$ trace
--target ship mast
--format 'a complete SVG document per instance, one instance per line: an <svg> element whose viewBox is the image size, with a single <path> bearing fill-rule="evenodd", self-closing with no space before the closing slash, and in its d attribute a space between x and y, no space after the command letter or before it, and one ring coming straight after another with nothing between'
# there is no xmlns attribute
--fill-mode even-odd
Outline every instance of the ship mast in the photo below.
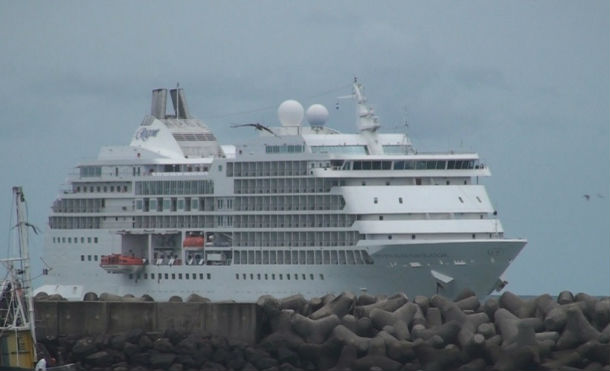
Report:
<svg viewBox="0 0 610 371"><path fill-rule="evenodd" d="M6 315L5 323L0 325L3 330L11 330L15 331L24 330L29 330L31 334L33 343L36 343L34 307L33 301L28 242L28 228L30 225L27 221L25 203L25 199L21 186L16 186L12 188L16 204L17 222L17 227L19 243L19 256L15 258L9 258L0 260L7 267L9 278L3 286L5 290L0 295L12 295L11 299L6 301L9 303ZM33 350L34 359L36 359L36 348L34 345ZM22 295L22 290L25 290L25 296Z"/></svg>
<svg viewBox="0 0 610 371"><path fill-rule="evenodd" d="M374 111L371 107L366 104L367 100L364 94L363 87L361 83L360 84L355 76L353 84L353 96L356 101L357 105L357 123L358 129L362 132L366 131L373 133L380 127L380 125L378 118L374 113Z"/></svg>
<svg viewBox="0 0 610 371"><path fill-rule="evenodd" d="M374 113L374 109L367 104L367 100L364 94L364 86L358 81L357 77L354 77L353 86L353 92L351 96L339 98L353 98L356 102L356 124L361 136L365 138L369 154L374 155L378 155L383 154L383 149L378 140L377 135L377 131L380 127L379 119Z"/></svg>

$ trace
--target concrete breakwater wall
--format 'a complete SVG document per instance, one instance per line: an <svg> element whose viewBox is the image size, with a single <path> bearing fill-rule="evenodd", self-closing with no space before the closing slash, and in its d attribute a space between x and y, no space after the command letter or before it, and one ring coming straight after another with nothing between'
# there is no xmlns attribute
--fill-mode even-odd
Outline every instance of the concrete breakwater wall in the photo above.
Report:
<svg viewBox="0 0 610 371"><path fill-rule="evenodd" d="M102 334L117 334L136 329L148 332L163 332L169 329L180 331L199 331L205 334L220 335L232 340L255 344L260 335L258 314L260 309L255 304L235 303L192 303L170 302L142 302L94 301L75 302L61 301L36 301L35 306L37 335L38 339L53 339L61 337L73 337L96 336Z"/></svg>
<svg viewBox="0 0 610 371"><path fill-rule="evenodd" d="M390 297L357 296L347 293L306 300L299 295L281 299L261 297L257 303L246 306L243 321L256 321L251 327L255 342L191 325L198 321L166 323L165 330L150 331L151 327L136 328L148 324L153 320L107 326L107 332L80 336L63 336L61 328L55 337L45 337L42 341L61 362L77 362L82 368L109 371L141 371L157 369L174 371L197 370L289 371L306 370L398 370L411 371L458 370L462 371L557 370L610 370L610 298L597 298L587 295L562 292L556 299L546 294L525 301L508 291L498 298L491 298L482 303L470 292L465 291L453 300L439 296L408 298L400 293ZM111 317L114 304L130 305L142 303L106 303L106 318ZM134 306L133 312L115 312L129 317L140 316ZM244 304L222 304L225 311ZM103 317L103 312L91 312L86 316ZM199 315L194 312L185 312L185 317ZM185 305L191 303L155 303ZM151 311L145 318L153 318Z"/></svg>

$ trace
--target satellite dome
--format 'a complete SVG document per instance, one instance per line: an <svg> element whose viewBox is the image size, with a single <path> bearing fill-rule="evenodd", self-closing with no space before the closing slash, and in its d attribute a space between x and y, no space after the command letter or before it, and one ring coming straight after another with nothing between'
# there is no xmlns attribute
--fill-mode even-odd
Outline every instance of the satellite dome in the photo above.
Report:
<svg viewBox="0 0 610 371"><path fill-rule="evenodd" d="M283 126L299 126L303 120L304 114L304 108L298 101L294 100L286 100L280 104L278 110L278 114L279 120Z"/></svg>
<svg viewBox="0 0 610 371"><path fill-rule="evenodd" d="M329 113L326 107L320 104L313 104L307 109L306 114L307 121L309 122L312 127L322 127L326 123Z"/></svg>

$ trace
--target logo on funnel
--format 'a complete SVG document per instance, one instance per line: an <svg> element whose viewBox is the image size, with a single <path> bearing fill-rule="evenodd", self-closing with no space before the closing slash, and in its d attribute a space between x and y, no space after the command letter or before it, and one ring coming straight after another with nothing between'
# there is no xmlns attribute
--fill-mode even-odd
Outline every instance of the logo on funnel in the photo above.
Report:
<svg viewBox="0 0 610 371"><path fill-rule="evenodd" d="M156 137L158 133L161 130L157 129L153 129L143 128L139 130L138 130L136 134L136 139L141 139L139 140L145 141L152 137Z"/></svg>

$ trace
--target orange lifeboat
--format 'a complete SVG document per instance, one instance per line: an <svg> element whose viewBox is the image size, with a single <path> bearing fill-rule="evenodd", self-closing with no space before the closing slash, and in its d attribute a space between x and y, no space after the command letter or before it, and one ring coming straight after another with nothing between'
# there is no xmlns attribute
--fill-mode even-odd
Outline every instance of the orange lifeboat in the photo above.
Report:
<svg viewBox="0 0 610 371"><path fill-rule="evenodd" d="M205 239L203 236L186 236L183 242L183 247L187 248L198 249L204 249Z"/></svg>
<svg viewBox="0 0 610 371"><path fill-rule="evenodd" d="M111 254L113 255L102 256L100 266L107 271L111 273L136 273L142 269L143 269L145 262L143 258L129 256L125 256L120 254Z"/></svg>

